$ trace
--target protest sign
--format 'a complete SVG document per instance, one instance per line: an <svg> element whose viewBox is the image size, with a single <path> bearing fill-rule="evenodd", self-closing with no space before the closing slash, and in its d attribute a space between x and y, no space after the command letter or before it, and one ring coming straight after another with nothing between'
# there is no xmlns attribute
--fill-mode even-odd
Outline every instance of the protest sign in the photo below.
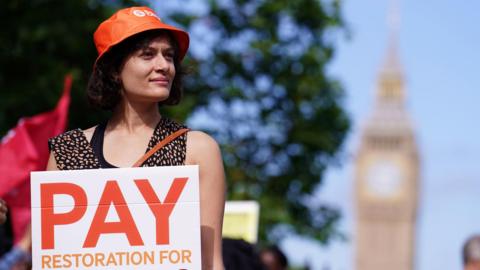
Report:
<svg viewBox="0 0 480 270"><path fill-rule="evenodd" d="M201 269L199 195L198 166L176 166L170 167L128 168L60 171L33 172L31 177L32 205L32 255L33 269L195 269Z"/></svg>

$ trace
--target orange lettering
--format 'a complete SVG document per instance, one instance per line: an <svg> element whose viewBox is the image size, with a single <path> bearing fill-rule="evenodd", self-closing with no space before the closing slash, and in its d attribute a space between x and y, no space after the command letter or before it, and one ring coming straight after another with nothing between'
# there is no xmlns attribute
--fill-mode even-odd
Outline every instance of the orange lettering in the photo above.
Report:
<svg viewBox="0 0 480 270"><path fill-rule="evenodd" d="M107 181L92 222L83 246L84 248L91 247L96 247L99 238L101 234L124 233L129 241L130 245L134 246L143 245L143 241L136 226L125 199L123 196L119 186L116 181ZM120 221L116 222L105 222L108 211L111 204L114 206Z"/></svg>
<svg viewBox="0 0 480 270"><path fill-rule="evenodd" d="M42 269L48 268L52 268L51 264L52 258L50 255L42 255Z"/></svg>
<svg viewBox="0 0 480 270"><path fill-rule="evenodd" d="M191 250L182 250L182 263L189 262L187 263L191 263L191 258L190 260L191 254Z"/></svg>
<svg viewBox="0 0 480 270"><path fill-rule="evenodd" d="M168 258L168 255L169 251L167 250L161 250L160 253L160 264L162 264L165 262L162 262Z"/></svg>
<svg viewBox="0 0 480 270"><path fill-rule="evenodd" d="M85 214L87 203L87 197L83 189L79 185L68 183L49 183L40 185L41 207L41 243L42 249L54 249L54 225L60 225L70 224L77 221ZM59 194L70 195L74 201L73 209L69 212L56 214L54 212L54 196Z"/></svg>
<svg viewBox="0 0 480 270"><path fill-rule="evenodd" d="M61 266L61 256L60 254L56 254L52 256L53 258L53 268L60 268Z"/></svg>
<svg viewBox="0 0 480 270"><path fill-rule="evenodd" d="M161 203L158 197L147 179L142 179L134 180L137 187L141 193L155 217L156 221L156 241L157 245L169 244L169 217L174 208L179 197L183 190L188 178L175 178L165 198L164 203Z"/></svg>

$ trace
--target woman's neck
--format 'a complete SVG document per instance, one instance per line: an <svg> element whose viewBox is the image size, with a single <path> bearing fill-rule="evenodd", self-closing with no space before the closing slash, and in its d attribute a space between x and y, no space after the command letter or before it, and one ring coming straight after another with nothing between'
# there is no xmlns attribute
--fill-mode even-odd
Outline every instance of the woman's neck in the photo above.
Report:
<svg viewBox="0 0 480 270"><path fill-rule="evenodd" d="M157 103L133 103L122 99L121 101L114 110L113 114L108 124L107 129L122 129L129 133L135 133L140 130L149 129L154 129L160 120L161 118Z"/></svg>

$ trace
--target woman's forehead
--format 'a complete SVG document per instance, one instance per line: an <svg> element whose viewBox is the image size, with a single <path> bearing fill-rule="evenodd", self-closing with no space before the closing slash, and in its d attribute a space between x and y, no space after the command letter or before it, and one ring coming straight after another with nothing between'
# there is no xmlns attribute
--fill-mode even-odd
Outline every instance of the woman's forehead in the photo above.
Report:
<svg viewBox="0 0 480 270"><path fill-rule="evenodd" d="M165 48L163 47L168 47L173 49L173 45L172 38L166 33L159 33L157 36L153 37L143 44L140 49L145 49L151 47L160 47Z"/></svg>

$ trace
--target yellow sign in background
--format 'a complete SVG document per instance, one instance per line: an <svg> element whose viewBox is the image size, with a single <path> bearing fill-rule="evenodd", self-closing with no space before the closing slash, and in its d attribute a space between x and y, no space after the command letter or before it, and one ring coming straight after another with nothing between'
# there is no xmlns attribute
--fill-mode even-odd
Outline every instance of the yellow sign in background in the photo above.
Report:
<svg viewBox="0 0 480 270"><path fill-rule="evenodd" d="M223 236L236 239L242 239L248 242L252 243L256 243L258 234L259 210L259 206L258 202L254 201L228 201L225 206L225 210L223 226Z"/></svg>

